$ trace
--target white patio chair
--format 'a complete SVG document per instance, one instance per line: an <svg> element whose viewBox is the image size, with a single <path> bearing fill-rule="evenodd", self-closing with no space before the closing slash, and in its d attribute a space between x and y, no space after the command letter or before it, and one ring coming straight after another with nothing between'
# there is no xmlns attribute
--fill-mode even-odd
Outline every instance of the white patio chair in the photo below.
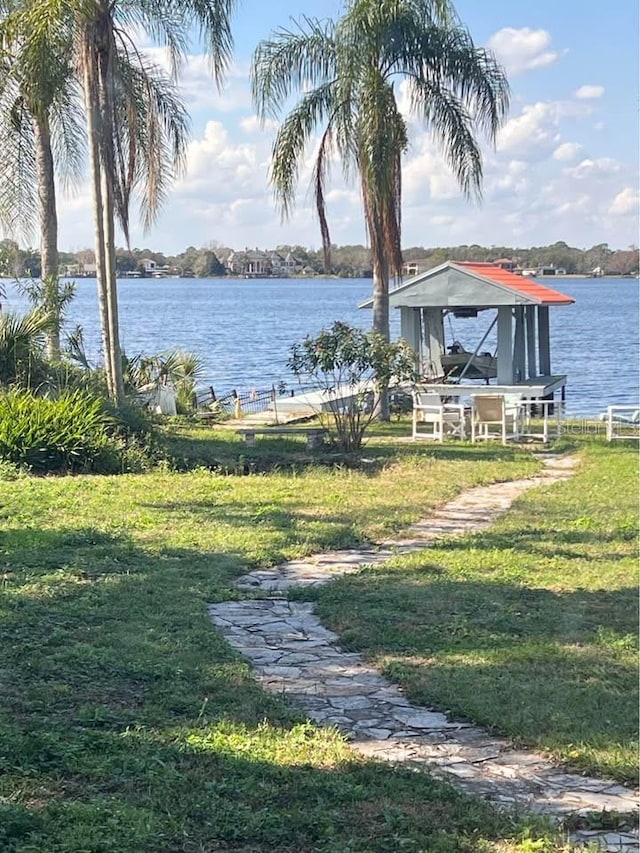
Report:
<svg viewBox="0 0 640 853"><path fill-rule="evenodd" d="M502 443L506 445L508 439L515 439L519 437L522 423L523 409L519 398L512 395L477 395L472 398L471 438L474 443L477 438L486 439L501 438Z"/></svg>
<svg viewBox="0 0 640 853"><path fill-rule="evenodd" d="M431 392L427 392L416 389L413 392L413 426L412 435L413 439L423 438L442 442L445 436L465 439L465 419L464 406L452 403L443 403L439 395ZM422 425L427 426L427 430L420 430Z"/></svg>

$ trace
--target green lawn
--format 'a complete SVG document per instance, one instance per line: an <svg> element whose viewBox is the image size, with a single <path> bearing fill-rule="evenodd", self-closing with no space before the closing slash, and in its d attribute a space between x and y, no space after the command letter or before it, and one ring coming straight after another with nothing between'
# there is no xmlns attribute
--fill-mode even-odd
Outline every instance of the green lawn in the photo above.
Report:
<svg viewBox="0 0 640 853"><path fill-rule="evenodd" d="M430 851L540 851L561 849L548 835L532 842L527 825L509 820L430 777L355 760L335 733L313 728L300 713L258 688L245 665L220 638L208 620L205 603L237 596L232 580L250 567L390 534L467 486L530 474L540 466L528 453L496 447L394 445L388 440L400 427L392 425L381 440L370 443L362 468L312 464L302 442L267 440L252 453L232 436L198 429L166 442L185 464L206 466L185 474L166 470L118 477L26 478L0 483L1 642L0 679L0 849L11 853L140 853L218 851ZM359 577L359 606L349 623L350 639L399 668L398 677L425 669L424 648L373 648L356 620L368 609L380 615L374 599L382 584L406 588L404 573L426 575L419 566L399 563L376 579ZM616 624L607 617L602 654L627 655ZM322 608L340 622L342 582L323 596ZM621 446L594 461L614 474L615 459L634 460ZM606 579L603 607L616 587ZM410 613L396 633L411 632ZM217 471L260 472L246 476L212 473ZM399 599L389 597L390 615Z"/></svg>
<svg viewBox="0 0 640 853"><path fill-rule="evenodd" d="M485 533L466 537L337 582L319 592L320 610L325 622L340 633L345 644L365 652L381 669L404 686L413 700L500 731L521 743L536 746L586 772L636 784L638 761L638 547L638 453L633 445L606 446L586 445L583 464L572 480L526 493L510 512Z"/></svg>

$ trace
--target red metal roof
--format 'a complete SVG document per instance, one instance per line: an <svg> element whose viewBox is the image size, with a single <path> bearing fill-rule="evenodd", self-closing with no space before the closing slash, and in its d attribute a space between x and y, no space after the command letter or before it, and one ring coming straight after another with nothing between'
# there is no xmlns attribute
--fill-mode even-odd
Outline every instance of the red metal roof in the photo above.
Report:
<svg viewBox="0 0 640 853"><path fill-rule="evenodd" d="M485 262L456 261L450 262L452 266L460 267L479 277L516 292L542 304L573 304L575 300L568 296L539 283L531 278L515 274L491 263Z"/></svg>

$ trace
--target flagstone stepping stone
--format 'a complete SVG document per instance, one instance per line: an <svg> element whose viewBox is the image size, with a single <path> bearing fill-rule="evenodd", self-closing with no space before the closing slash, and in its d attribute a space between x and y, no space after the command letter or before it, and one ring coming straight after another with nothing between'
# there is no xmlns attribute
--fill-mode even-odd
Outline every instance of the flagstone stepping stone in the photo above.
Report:
<svg viewBox="0 0 640 853"><path fill-rule="evenodd" d="M470 489L409 529L407 538L383 542L379 546L324 553L306 560L291 561L268 571L254 571L241 578L237 586L266 593L267 598L220 602L209 606L210 617L227 641L251 663L255 676L267 691L287 696L320 725L334 725L346 736L352 749L362 756L414 768L423 767L469 793L483 797L499 807L542 814L558 820L597 812L638 813L639 793L612 782L565 772L539 753L514 748L507 739L490 735L482 728L449 718L444 713L410 703L399 687L389 682L357 653L341 651L338 636L320 624L312 603L286 600L282 595L290 587L314 586L390 559L397 554L426 548L439 539L484 530L527 489L571 476L575 459L547 455L543 473L533 478ZM574 830L569 837L576 844L604 851L640 852L637 830Z"/></svg>

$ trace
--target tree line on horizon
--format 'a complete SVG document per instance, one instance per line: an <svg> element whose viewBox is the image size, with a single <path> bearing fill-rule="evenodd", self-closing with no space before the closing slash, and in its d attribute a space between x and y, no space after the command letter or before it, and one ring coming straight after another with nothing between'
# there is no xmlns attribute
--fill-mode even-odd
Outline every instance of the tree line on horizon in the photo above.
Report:
<svg viewBox="0 0 640 853"><path fill-rule="evenodd" d="M636 246L625 249L611 249L606 242L584 249L570 246L565 242L559 241L549 245L526 248L503 246L482 246L478 244L427 248L420 246L408 247L402 251L403 262L420 261L429 269L450 260L489 262L505 258L513 259L523 268L555 267L563 270L569 275L588 275L596 268L601 268L606 275L631 275L639 271L639 254ZM178 274L200 278L227 276L225 263L232 249L213 242L199 249L192 246L174 255L145 248L117 248L115 252L117 274L122 275L134 271L144 273L143 260L150 259ZM0 241L0 276L7 278L39 277L41 272L40 252L36 249L19 247L17 242L6 239ZM343 278L371 278L373 273L370 247L357 245L331 246L331 274ZM280 244L273 249L284 256L290 253L298 259L306 270L320 276L326 274L323 251L292 244ZM78 265L95 264L95 253L91 248L74 252L59 252L59 261L61 270Z"/></svg>

